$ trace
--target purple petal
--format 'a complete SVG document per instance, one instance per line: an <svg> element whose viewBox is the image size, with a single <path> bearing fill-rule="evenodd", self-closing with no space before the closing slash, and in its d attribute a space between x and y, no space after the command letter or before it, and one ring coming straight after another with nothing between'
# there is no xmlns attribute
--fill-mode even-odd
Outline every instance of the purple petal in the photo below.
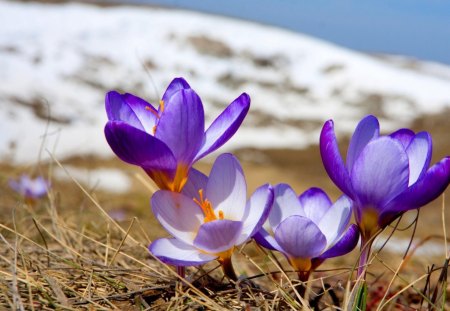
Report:
<svg viewBox="0 0 450 311"><path fill-rule="evenodd" d="M386 136L372 141L366 146L354 164L351 176L354 191L357 195L359 203L363 206L370 206L378 209L402 192L408 187L409 173L409 167L408 158L404 150L402 145L395 140Z"/></svg>
<svg viewBox="0 0 450 311"><path fill-rule="evenodd" d="M215 212L222 211L226 220L228 219L241 221L244 215L247 194L245 177L239 162L232 154L227 153L219 156L213 165L206 188L206 198L211 202Z"/></svg>
<svg viewBox="0 0 450 311"><path fill-rule="evenodd" d="M359 230L357 225L352 224L334 246L329 249L320 256L319 259L323 260L327 258L330 258L344 255L354 249L357 244L359 240Z"/></svg>
<svg viewBox="0 0 450 311"><path fill-rule="evenodd" d="M322 218L318 226L327 239L327 248L335 243L337 238L342 234L344 230L348 225L351 216L352 210L352 203L347 196L343 195L329 208L327 212Z"/></svg>
<svg viewBox="0 0 450 311"><path fill-rule="evenodd" d="M322 159L325 169L332 180L343 192L352 198L354 198L353 191L349 174L345 166L340 153L334 131L333 121L329 119L324 125L321 132L320 141L320 151Z"/></svg>
<svg viewBox="0 0 450 311"><path fill-rule="evenodd" d="M376 117L372 115L368 115L360 121L355 130L350 141L348 149L346 162L348 171L351 172L354 164L356 160L359 156L367 144L372 140L379 137L379 123Z"/></svg>
<svg viewBox="0 0 450 311"><path fill-rule="evenodd" d="M106 94L105 103L107 115L110 121L123 121L134 127L144 131L148 133L152 133L152 129L156 122L156 111L153 106L142 99L131 94L126 94L122 95L115 91L111 91Z"/></svg>
<svg viewBox="0 0 450 311"><path fill-rule="evenodd" d="M299 200L302 207L306 216L307 217L312 220L315 224L319 224L320 220L328 210L332 204L332 203L327 195L322 189L318 188L310 188L299 196Z"/></svg>
<svg viewBox="0 0 450 311"><path fill-rule="evenodd" d="M176 238L188 244L192 244L197 233L202 223L203 223L204 215L201 209L192 199L187 197L182 194L164 190L159 190L152 195L151 202L151 206L155 217L168 232Z"/></svg>
<svg viewBox="0 0 450 311"><path fill-rule="evenodd" d="M288 257L293 258L313 258L320 255L326 246L326 238L319 229L312 221L305 217L293 215L287 218L279 224L275 232L275 239Z"/></svg>
<svg viewBox="0 0 450 311"><path fill-rule="evenodd" d="M220 147L232 137L240 126L248 112L250 105L250 97L245 93L243 93L228 106L213 122L205 133L205 140L203 145L196 157L195 161L214 151Z"/></svg>
<svg viewBox="0 0 450 311"><path fill-rule="evenodd" d="M245 211L242 222L243 222L243 227L241 235L237 242L237 246L245 242L253 236L262 226L267 219L269 215L273 202L274 197L273 188L267 184L260 187L255 191L246 204Z"/></svg>
<svg viewBox="0 0 450 311"><path fill-rule="evenodd" d="M182 193L189 198L195 198L199 199L199 190L202 189L206 189L208 178L206 175L199 171L193 168L192 167L189 171L188 178L186 183L182 190Z"/></svg>
<svg viewBox="0 0 450 311"><path fill-rule="evenodd" d="M171 82L167 88L162 98L166 106L169 102L169 101L174 94L181 90L186 89L190 89L190 87L188 83L182 78L176 78L171 81Z"/></svg>
<svg viewBox="0 0 450 311"><path fill-rule="evenodd" d="M432 140L430 134L426 132L419 132L413 139L406 150L409 160L409 187L413 184L420 178L421 178L428 168L430 164L432 153Z"/></svg>
<svg viewBox="0 0 450 311"><path fill-rule="evenodd" d="M387 225L389 221L399 213L409 210L419 208L427 204L435 199L443 193L449 184L450 180L450 157L446 157L431 167L421 179L386 205L380 216L380 221L382 226Z"/></svg>
<svg viewBox="0 0 450 311"><path fill-rule="evenodd" d="M283 250L278 244L276 240L263 228L261 228L253 237L257 243L266 248L272 250L276 250L282 252L283 252Z"/></svg>
<svg viewBox="0 0 450 311"><path fill-rule="evenodd" d="M402 129L400 129L393 133L389 135L392 138L396 140L402 144L405 150L406 150L411 142L415 135L415 134L412 130L404 128Z"/></svg>
<svg viewBox="0 0 450 311"><path fill-rule="evenodd" d="M274 201L272 209L269 215L269 222L271 227L274 232L278 225L287 218L294 215L306 216L301 205L299 200L296 194L292 188L287 184L277 184L274 188Z"/></svg>
<svg viewBox="0 0 450 311"><path fill-rule="evenodd" d="M176 168L177 164L172 153L163 142L148 134L123 122L117 121L109 121L105 127L105 136L111 148L118 157L125 162L143 167L146 170L158 170L167 172L167 174L173 174Z"/></svg>
<svg viewBox="0 0 450 311"><path fill-rule="evenodd" d="M204 223L199 229L194 241L194 246L206 252L210 253L215 254L228 250L236 245L237 240L241 232L243 226L243 222L229 220L223 219L225 220L216 220L209 222Z"/></svg>
<svg viewBox="0 0 450 311"><path fill-rule="evenodd" d="M201 101L197 94L192 89L185 89L176 93L170 98L170 102L166 104L164 111L161 115L156 128L155 137L164 142L171 150L177 160L186 164L190 164L200 148L203 142L204 130L204 113Z"/></svg>
<svg viewBox="0 0 450 311"><path fill-rule="evenodd" d="M154 242L149 246L149 251L156 257L160 259L164 263L173 265L178 266L195 266L203 264L211 261L217 258L217 256L203 253L194 247L190 245L186 244L179 240L173 238L169 239L165 238L154 240Z"/></svg>

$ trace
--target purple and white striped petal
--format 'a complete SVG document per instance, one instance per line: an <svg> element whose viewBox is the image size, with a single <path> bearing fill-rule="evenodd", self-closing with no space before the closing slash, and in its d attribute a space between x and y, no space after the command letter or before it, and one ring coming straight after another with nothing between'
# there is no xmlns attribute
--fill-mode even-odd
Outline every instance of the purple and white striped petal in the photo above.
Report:
<svg viewBox="0 0 450 311"><path fill-rule="evenodd" d="M177 78L173 79L167 88L162 98L163 102L164 102L165 106L169 105L172 103L170 101L172 96L181 90L185 89L189 89L191 88L185 79L178 77L180 78Z"/></svg>
<svg viewBox="0 0 450 311"><path fill-rule="evenodd" d="M351 172L354 164L356 160L359 156L367 144L372 140L379 137L379 124L377 118L372 115L368 115L360 121L355 130L350 141L348 149L346 163L348 171Z"/></svg>
<svg viewBox="0 0 450 311"><path fill-rule="evenodd" d="M196 205L191 198L186 197L182 194L164 190L159 190L152 195L151 202L151 206L155 217L168 232L176 238L188 244L192 245L199 229L203 222L204 215L200 207Z"/></svg>
<svg viewBox="0 0 450 311"><path fill-rule="evenodd" d="M234 135L246 116L250 106L250 97L245 93L243 93L228 106L213 122L207 130L205 134L205 139L203 145L194 160L197 161L220 147Z"/></svg>
<svg viewBox="0 0 450 311"><path fill-rule="evenodd" d="M192 167L189 171L187 181L181 192L182 193L189 198L197 198L199 201L199 190L202 189L206 189L208 178L206 175L199 171L193 168Z"/></svg>
<svg viewBox="0 0 450 311"><path fill-rule="evenodd" d="M202 224L198 231L198 233L194 240L194 246L204 251L212 254L216 254L228 250L237 244L237 240L241 233L243 225L243 223L239 221L235 221L229 220L223 219L225 220L216 220L208 222Z"/></svg>
<svg viewBox="0 0 450 311"><path fill-rule="evenodd" d="M353 223L347 230L339 239L336 244L335 244L321 255L320 254L319 259L323 260L329 258L340 256L344 255L353 250L356 246L359 240L359 235L360 237L358 226Z"/></svg>
<svg viewBox="0 0 450 311"><path fill-rule="evenodd" d="M352 185L359 202L363 206L371 206L378 209L402 192L408 187L409 173L409 164L407 155L402 145L392 138L386 137L381 138L371 141L364 149L354 164L351 174Z"/></svg>
<svg viewBox="0 0 450 311"><path fill-rule="evenodd" d="M322 253L326 246L326 238L315 224L306 217L293 215L287 218L279 224L275 232L275 239L286 255L291 258L312 258L317 257Z"/></svg>
<svg viewBox="0 0 450 311"><path fill-rule="evenodd" d="M419 132L413 139L406 150L408 156L409 162L409 181L408 185L410 186L416 182L420 178L421 178L428 168L430 164L432 153L432 140L431 135L427 132Z"/></svg>
<svg viewBox="0 0 450 311"><path fill-rule="evenodd" d="M334 125L332 120L328 120L324 125L321 132L320 139L320 151L322 159L325 169L332 180L341 190L351 198L354 198L354 193L351 182L350 177L339 150L336 138L334 131Z"/></svg>
<svg viewBox="0 0 450 311"><path fill-rule="evenodd" d="M328 196L322 189L313 187L309 189L303 193L299 196L299 200L302 207L306 216L310 219L316 224L318 225L321 219L329 209L331 207L332 203Z"/></svg>
<svg viewBox="0 0 450 311"><path fill-rule="evenodd" d="M191 89L184 89L174 93L170 99L170 104L167 104L159 119L156 129L155 137L164 142L170 149L179 163L190 164L203 143L204 135L204 112L201 100L197 94Z"/></svg>
<svg viewBox="0 0 450 311"><path fill-rule="evenodd" d="M287 218L294 215L306 216L301 205L299 200L294 190L287 184L277 184L274 188L274 201L273 206L268 219L271 227L274 232L279 224Z"/></svg>
<svg viewBox="0 0 450 311"><path fill-rule="evenodd" d="M394 139L401 143L405 150L406 150L413 139L415 135L415 134L412 130L404 128L402 128L390 134L389 136Z"/></svg>
<svg viewBox="0 0 450 311"><path fill-rule="evenodd" d="M282 252L284 251L272 235L263 228L261 228L253 237L257 243L266 248L272 250L276 250Z"/></svg>
<svg viewBox="0 0 450 311"><path fill-rule="evenodd" d="M206 254L195 248L194 246L186 244L179 240L174 238L169 239L165 238L155 240L149 247L149 250L152 254L163 262L167 264L178 266L197 266L211 261L217 258L217 255Z"/></svg>
<svg viewBox="0 0 450 311"><path fill-rule="evenodd" d="M239 162L232 154L227 153L219 156L214 163L208 181L206 189L206 198L211 202L213 207L216 212L221 211L223 212L225 219L237 220L239 221L243 219L246 203L247 187L243 171Z"/></svg>
<svg viewBox="0 0 450 311"><path fill-rule="evenodd" d="M118 157L125 162L143 167L146 170L157 170L165 172L169 175L174 174L177 164L175 159L172 153L164 143L152 136L141 130L121 121L109 121L105 127L105 136L111 148Z"/></svg>
<svg viewBox="0 0 450 311"><path fill-rule="evenodd" d="M431 167L422 178L387 204L382 211L380 218L380 222L385 223L388 218L394 214L404 212L408 210L419 208L435 199L448 187L450 180L450 157L446 157Z"/></svg>
<svg viewBox="0 0 450 311"><path fill-rule="evenodd" d="M273 202L274 195L273 194L273 188L269 184L259 187L252 195L246 205L244 215L242 220L243 224L243 228L240 236L237 241L237 246L245 242L253 236L262 226L267 219L271 209Z"/></svg>
<svg viewBox="0 0 450 311"><path fill-rule="evenodd" d="M327 248L335 244L337 239L341 236L343 232L349 223L352 211L352 203L347 196L343 195L329 208L327 212L322 218L318 226L321 231L325 236L327 241Z"/></svg>

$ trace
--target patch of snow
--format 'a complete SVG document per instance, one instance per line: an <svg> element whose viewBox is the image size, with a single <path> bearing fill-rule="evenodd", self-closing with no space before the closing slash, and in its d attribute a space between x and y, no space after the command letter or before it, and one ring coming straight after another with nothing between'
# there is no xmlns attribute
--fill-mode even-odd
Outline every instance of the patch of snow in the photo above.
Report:
<svg viewBox="0 0 450 311"><path fill-rule="evenodd" d="M147 7L99 7L83 4L47 4L0 1L0 80L0 159L9 159L16 162L36 161L42 143L59 158L88 153L106 156L114 155L104 139L103 128L107 118L104 109L104 94L111 89L132 93L156 103L171 80L177 76L184 76L204 101L207 122L212 121L226 105L243 92L249 93L252 99L250 114L240 130L226 146L227 150L240 147L289 148L301 148L317 143L321 124L331 118L336 120L336 129L343 134L351 133L359 119L369 113L380 112L384 131L404 126L424 113L435 113L450 107L449 66L423 63L418 70L401 64L378 59L299 34L267 26L193 12ZM277 120L256 126L252 120L259 118ZM50 115L51 121L48 127L46 117Z"/></svg>
<svg viewBox="0 0 450 311"><path fill-rule="evenodd" d="M110 169L104 168L92 170L83 169L71 166L64 166L67 172L60 168L55 169L54 174L55 178L65 180L71 180L71 176L73 178L87 187L117 193L125 193L129 191L132 183L129 177L123 171L116 169Z"/></svg>

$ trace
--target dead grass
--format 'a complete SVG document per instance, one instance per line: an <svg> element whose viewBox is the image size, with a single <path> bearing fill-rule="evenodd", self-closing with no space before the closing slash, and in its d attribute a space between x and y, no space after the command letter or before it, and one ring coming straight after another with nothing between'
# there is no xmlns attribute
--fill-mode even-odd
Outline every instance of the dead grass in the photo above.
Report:
<svg viewBox="0 0 450 311"><path fill-rule="evenodd" d="M282 256L268 252L252 243L243 246L234 256L235 267L241 278L237 284L224 279L217 263L187 269L187 279L180 279L172 269L152 257L146 248L152 239L166 235L151 216L147 203L153 189L136 169L130 171L133 181L132 192L127 194L112 194L86 188L75 180L63 182L55 180L50 195L33 206L26 204L7 189L7 176L16 175L20 172L34 170L50 177L55 166L65 166L56 161L40 168L10 166L3 163L0 188L2 216L0 227L0 309L29 310L105 310L247 310L346 309L355 292L354 275L357 259L357 250L347 256L326 262L312 277L307 286L306 298L302 299L295 290L300 285L295 279L295 274ZM444 240L447 216L443 207L430 209L432 217L424 210L418 223L411 217L405 219L396 227L388 228L384 237L388 238L390 234L414 237L414 244L404 257L382 251L374 254L370 264L368 310L450 310L447 270L448 266L448 247ZM296 180L288 160L281 166L245 162L244 169L249 177L249 189L255 189L263 176L271 182L280 182L281 177ZM63 162L72 165L88 167L114 166L129 170L128 166L120 164L115 160L73 158ZM414 253L431 240L442 241L442 256L421 258ZM126 205L128 220L119 223L110 218L107 211ZM209 170L209 164L204 163L199 166L204 172ZM427 230L427 219L433 219L432 229ZM310 168L312 175L317 175L317 169ZM303 188L303 179L300 186L294 184L295 188ZM417 225L426 229L414 230ZM283 170L292 174L281 174Z"/></svg>

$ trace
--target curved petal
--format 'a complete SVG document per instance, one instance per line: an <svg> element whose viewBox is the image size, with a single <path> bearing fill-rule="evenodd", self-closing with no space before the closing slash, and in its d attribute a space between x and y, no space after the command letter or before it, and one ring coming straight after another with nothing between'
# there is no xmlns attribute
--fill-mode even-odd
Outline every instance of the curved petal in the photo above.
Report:
<svg viewBox="0 0 450 311"><path fill-rule="evenodd" d="M106 94L105 103L107 115L110 121L123 121L134 127L144 131L148 133L152 133L152 129L156 122L157 118L157 113L153 106L144 100L131 94L126 94L122 95L115 91L111 91Z"/></svg>
<svg viewBox="0 0 450 311"><path fill-rule="evenodd" d="M349 174L339 151L339 150L334 130L333 120L328 120L324 125L321 132L320 139L320 150L322 161L327 172L329 176L339 189L352 198L354 198L354 194Z"/></svg>
<svg viewBox="0 0 450 311"><path fill-rule="evenodd" d="M164 190L159 190L152 195L151 202L151 206L155 217L168 232L176 238L188 244L192 245L198 230L203 222L204 216L201 208L194 203L192 199L187 197L182 194Z"/></svg>
<svg viewBox="0 0 450 311"><path fill-rule="evenodd" d="M337 242L335 245L330 248L318 258L322 260L329 258L340 256L344 255L353 250L356 246L359 240L360 233L357 225L352 224Z"/></svg>
<svg viewBox="0 0 450 311"><path fill-rule="evenodd" d="M111 148L118 157L125 162L143 167L146 170L159 170L174 174L177 164L172 153L163 142L148 134L121 121L109 121L105 127L105 136Z"/></svg>
<svg viewBox="0 0 450 311"><path fill-rule="evenodd" d="M343 195L331 206L327 212L322 218L318 226L327 239L327 248L328 248L336 243L336 239L341 236L344 230L347 226L350 220L351 215L352 211L352 203L347 196Z"/></svg>
<svg viewBox="0 0 450 311"><path fill-rule="evenodd" d="M372 115L368 115L360 121L355 130L350 141L347 154L346 163L348 171L351 172L354 164L356 160L359 156L366 145L372 140L379 137L379 123L377 118Z"/></svg>
<svg viewBox="0 0 450 311"><path fill-rule="evenodd" d="M430 164L432 153L432 140L431 135L427 132L419 132L413 139L406 150L409 160L409 187L413 184L419 179L421 178L428 168Z"/></svg>
<svg viewBox="0 0 450 311"><path fill-rule="evenodd" d="M194 161L198 160L222 146L226 142L235 134L246 116L250 106L250 97L245 93L243 93L228 106L213 122L207 130L205 134L205 139L203 144Z"/></svg>
<svg viewBox="0 0 450 311"><path fill-rule="evenodd" d="M266 248L272 250L276 250L282 252L283 252L283 250L278 244L276 240L263 228L261 228L253 237L257 243Z"/></svg>
<svg viewBox="0 0 450 311"><path fill-rule="evenodd" d="M274 232L279 224L287 218L293 215L306 216L301 205L299 200L294 190L287 184L277 184L274 188L274 199L273 206L268 218L271 227Z"/></svg>
<svg viewBox="0 0 450 311"><path fill-rule="evenodd" d="M204 112L201 100L197 94L191 89L184 89L171 96L170 103L166 104L165 108L161 115L156 128L155 137L164 142L170 149L177 160L185 164L191 164L195 156L203 143L204 135Z"/></svg>
<svg viewBox="0 0 450 311"><path fill-rule="evenodd" d="M274 197L272 185L267 184L258 188L252 195L248 201L246 205L244 215L242 220L243 224L243 228L240 237L238 238L237 245L239 245L245 242L253 236L262 226L267 219L269 215L273 202Z"/></svg>
<svg viewBox="0 0 450 311"><path fill-rule="evenodd" d="M388 202L402 192L407 189L409 177L409 165L407 155L402 145L395 140L386 136L372 141L366 146L354 165L351 174L352 185L361 206L369 206L379 210Z"/></svg>
<svg viewBox="0 0 450 311"><path fill-rule="evenodd" d="M223 219L225 220L216 220L209 222L205 223L199 228L198 233L194 241L194 246L200 249L209 253L216 254L228 250L237 244L237 240L242 231L243 223L239 221L235 221L229 220Z"/></svg>
<svg viewBox="0 0 450 311"><path fill-rule="evenodd" d="M195 266L203 264L211 261L217 258L217 256L203 253L194 247L174 238L169 239L165 238L155 240L149 247L149 250L152 254L163 262L167 264L178 266Z"/></svg>
<svg viewBox="0 0 450 311"><path fill-rule="evenodd" d="M332 204L331 201L327 195L322 189L313 187L309 189L303 193L299 196L299 200L302 207L306 216L307 217L312 220L315 224L319 224L320 220L328 210Z"/></svg>
<svg viewBox="0 0 450 311"><path fill-rule="evenodd" d="M275 232L275 239L286 254L291 258L311 258L318 257L326 247L326 238L315 224L310 220L305 217L293 215L287 218L279 224Z"/></svg>
<svg viewBox="0 0 450 311"><path fill-rule="evenodd" d="M410 210L419 208L435 199L443 193L448 186L450 181L450 157L446 157L431 167L421 179L386 205L380 216L380 221L384 226L396 214Z"/></svg>
<svg viewBox="0 0 450 311"><path fill-rule="evenodd" d="M222 211L226 220L228 219L241 221L244 215L247 194L246 189L247 188L245 178L240 163L232 154L227 153L219 156L213 165L206 188L206 197L212 204L215 211Z"/></svg>
<svg viewBox="0 0 450 311"><path fill-rule="evenodd" d="M391 133L389 136L394 139L401 143L405 150L406 150L411 142L415 135L415 134L412 130L404 128L402 129L400 129L395 132Z"/></svg>
<svg viewBox="0 0 450 311"><path fill-rule="evenodd" d="M206 175L199 171L193 168L192 167L189 171L187 181L182 190L181 193L190 198L195 198L200 199L199 196L199 190L202 189L206 189L208 178Z"/></svg>
<svg viewBox="0 0 450 311"><path fill-rule="evenodd" d="M191 88L184 78L179 77L174 79L173 79L167 88L162 98L166 106L169 104L169 101L172 96L179 91L185 89L189 89Z"/></svg>

